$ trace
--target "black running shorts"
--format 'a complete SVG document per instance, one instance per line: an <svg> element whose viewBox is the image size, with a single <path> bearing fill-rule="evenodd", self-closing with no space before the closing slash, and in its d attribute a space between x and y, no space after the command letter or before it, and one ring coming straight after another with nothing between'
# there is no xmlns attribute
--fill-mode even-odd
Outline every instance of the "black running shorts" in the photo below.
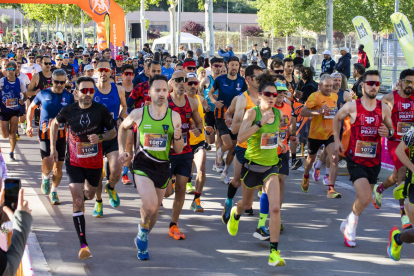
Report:
<svg viewBox="0 0 414 276"><path fill-rule="evenodd" d="M373 167L367 167L360 164L356 163L348 156L346 158L347 163L347 167L350 177L350 181L354 182L360 178L364 178L368 179L369 183L372 184L376 184L379 173L381 169L381 164L378 165Z"/></svg>

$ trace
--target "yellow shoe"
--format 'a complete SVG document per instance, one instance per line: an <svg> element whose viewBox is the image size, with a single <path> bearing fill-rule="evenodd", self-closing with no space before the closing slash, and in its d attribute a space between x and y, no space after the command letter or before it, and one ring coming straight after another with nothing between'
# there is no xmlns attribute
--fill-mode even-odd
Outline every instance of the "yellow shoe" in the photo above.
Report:
<svg viewBox="0 0 414 276"><path fill-rule="evenodd" d="M84 260L91 258L92 258L92 255L90 251L88 246L84 244L83 244L79 252L78 257L79 259Z"/></svg>
<svg viewBox="0 0 414 276"><path fill-rule="evenodd" d="M268 264L271 266L285 266L286 264L286 262L281 258L279 254L281 252L278 250L272 249L271 254L270 253Z"/></svg>
<svg viewBox="0 0 414 276"><path fill-rule="evenodd" d="M309 189L309 178L303 178L303 180L301 186L303 192L307 193Z"/></svg>
<svg viewBox="0 0 414 276"><path fill-rule="evenodd" d="M405 184L405 182L400 183L395 189L394 187L393 194L393 195L396 200L404 199L403 192Z"/></svg>

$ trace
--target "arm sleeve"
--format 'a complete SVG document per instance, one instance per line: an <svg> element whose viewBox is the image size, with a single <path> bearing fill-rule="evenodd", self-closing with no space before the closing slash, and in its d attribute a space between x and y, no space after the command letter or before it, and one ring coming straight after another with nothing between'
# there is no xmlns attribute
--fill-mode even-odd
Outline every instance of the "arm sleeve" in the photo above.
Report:
<svg viewBox="0 0 414 276"><path fill-rule="evenodd" d="M115 122L112 116L109 111L106 107L104 107L102 112L103 124L104 126L108 131L113 129L115 126Z"/></svg>
<svg viewBox="0 0 414 276"><path fill-rule="evenodd" d="M58 123L66 123L67 121L66 117L67 118L66 114L67 106L63 107L59 113L58 113L56 117L55 117Z"/></svg>

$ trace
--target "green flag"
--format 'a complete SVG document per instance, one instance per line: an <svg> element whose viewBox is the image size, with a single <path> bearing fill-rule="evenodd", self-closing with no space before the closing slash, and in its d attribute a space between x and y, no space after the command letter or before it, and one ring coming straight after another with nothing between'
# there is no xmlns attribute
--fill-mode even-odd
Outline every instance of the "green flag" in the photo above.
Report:
<svg viewBox="0 0 414 276"><path fill-rule="evenodd" d="M362 16L358 16L354 18L353 17L352 21L358 35L359 40L360 44L364 45L364 49L367 55L371 65L369 68L373 69L374 61L374 53L373 36L372 31L370 25L367 20L363 17Z"/></svg>

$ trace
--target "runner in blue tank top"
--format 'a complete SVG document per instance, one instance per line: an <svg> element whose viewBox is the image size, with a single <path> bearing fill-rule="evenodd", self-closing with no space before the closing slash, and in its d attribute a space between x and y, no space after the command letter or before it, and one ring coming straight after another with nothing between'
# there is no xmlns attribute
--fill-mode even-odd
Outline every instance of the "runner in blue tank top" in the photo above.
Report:
<svg viewBox="0 0 414 276"><path fill-rule="evenodd" d="M110 81L111 72L110 67L110 63L106 60L101 60L97 62L98 82L96 83L93 101L103 104L106 106L116 122L118 127L126 116L127 106L126 107L125 91L123 87L115 84ZM118 161L118 141L116 136L114 139L102 142L103 154L107 157L108 165L105 170L106 174L107 182L104 189L107 190L109 197L109 202L113 208L117 208L120 204L120 200L115 189L115 184L121 179L122 165ZM102 191L102 177L96 193L96 201L93 213L93 217L103 217L102 203L102 199L101 195Z"/></svg>

